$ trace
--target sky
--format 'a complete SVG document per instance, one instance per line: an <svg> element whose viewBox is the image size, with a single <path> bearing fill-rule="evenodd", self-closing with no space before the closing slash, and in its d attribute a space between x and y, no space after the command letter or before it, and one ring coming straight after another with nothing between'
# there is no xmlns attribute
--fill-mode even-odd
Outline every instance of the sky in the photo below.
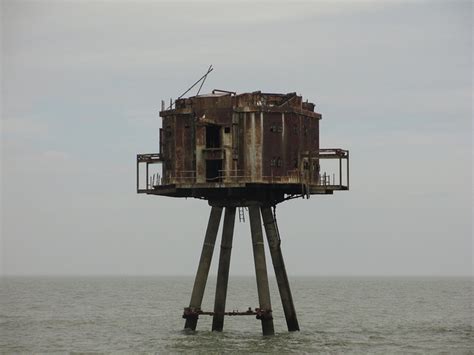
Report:
<svg viewBox="0 0 474 355"><path fill-rule="evenodd" d="M204 85L203 92L217 88L235 91L296 92L315 104L323 118L320 123L321 147L350 149L351 161L351 190L333 195L294 200L278 205L277 214L288 275L467 276L473 273L472 212L472 4L468 1L355 1L255 2L47 1L1 1L1 216L0 275L193 275L196 271L210 208L205 201L135 194L135 154L157 152L160 102L178 96L211 66L215 68ZM249 223L236 223L230 275L254 275ZM216 274L220 236L219 235L210 273ZM268 271L273 273L267 253Z"/></svg>

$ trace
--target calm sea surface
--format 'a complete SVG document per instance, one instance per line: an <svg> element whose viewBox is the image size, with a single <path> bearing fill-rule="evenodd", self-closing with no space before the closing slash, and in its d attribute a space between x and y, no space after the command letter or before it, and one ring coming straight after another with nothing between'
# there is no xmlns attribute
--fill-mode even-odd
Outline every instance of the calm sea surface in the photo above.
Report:
<svg viewBox="0 0 474 355"><path fill-rule="evenodd" d="M229 352L304 353L330 352L385 353L473 353L472 280L468 278L342 278L290 277L301 332L287 333L275 280L271 281L276 336L261 337L261 324L253 317L226 317L223 334L210 332L212 317L201 315L197 332L183 332L182 308L189 302L193 281L192 277L126 277L24 278L0 278L0 351L5 352L113 352L120 351L174 353L190 352L213 353ZM251 277L230 277L226 310L241 310L258 306L255 280ZM215 287L214 277L210 277L203 306L203 310L212 310Z"/></svg>

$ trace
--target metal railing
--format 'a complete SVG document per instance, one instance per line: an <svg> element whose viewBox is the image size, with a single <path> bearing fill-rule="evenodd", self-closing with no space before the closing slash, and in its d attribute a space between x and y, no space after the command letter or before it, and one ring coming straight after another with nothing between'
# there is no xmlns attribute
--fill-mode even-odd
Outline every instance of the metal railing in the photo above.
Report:
<svg viewBox="0 0 474 355"><path fill-rule="evenodd" d="M334 172L332 175L326 172L318 174L317 178L312 179L308 177L305 177L305 172L295 169L293 170L289 170L286 175L272 175L257 177L243 174L244 170L219 170L219 175L213 178L206 178L206 182L225 183L247 183L251 182L258 183L310 183L325 186L336 185L336 178ZM196 183L196 171L176 171L168 177L163 177L158 173L149 177L149 187L151 188L155 186L164 185L171 183Z"/></svg>
<svg viewBox="0 0 474 355"><path fill-rule="evenodd" d="M300 154L301 169L288 170L284 175L273 175L273 169L271 175L257 176L250 175L243 170L219 170L217 176L213 178L202 177L201 183L235 184L256 183L297 184L305 185L307 188L311 185L325 186L329 187L349 188L349 151L341 149L320 149L319 151L307 152ZM149 164L163 163L162 155L156 153L144 154L137 155L137 192L145 192L148 190L152 190L160 186L172 184L196 184L198 180L197 170L177 170L170 172L163 176L159 173L155 173L150 176L149 169ZM337 172L321 172L320 166L320 162L327 159L335 159L339 161ZM139 166L140 162L146 164L146 189L140 189L139 182ZM343 160L346 160L345 177L345 182L343 174Z"/></svg>

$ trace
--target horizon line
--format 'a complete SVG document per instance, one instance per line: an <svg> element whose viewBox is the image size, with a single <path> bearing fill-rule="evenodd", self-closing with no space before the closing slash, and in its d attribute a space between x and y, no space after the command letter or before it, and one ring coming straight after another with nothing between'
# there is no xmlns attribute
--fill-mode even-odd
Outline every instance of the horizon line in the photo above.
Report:
<svg viewBox="0 0 474 355"><path fill-rule="evenodd" d="M418 278L422 277L433 278L439 277L440 278L470 278L474 277L474 274L294 274L289 276L298 278L299 277L318 277L325 278L329 277L340 278L361 278L365 277L370 278L380 277L393 278ZM194 278L195 274L114 274L67 274L48 274L1 274L0 278L17 277L190 277ZM255 275L249 274L236 274L234 275L229 275L229 278L236 277L255 277ZM209 274L209 278L216 278L218 274ZM274 279L276 275L268 275L269 277Z"/></svg>

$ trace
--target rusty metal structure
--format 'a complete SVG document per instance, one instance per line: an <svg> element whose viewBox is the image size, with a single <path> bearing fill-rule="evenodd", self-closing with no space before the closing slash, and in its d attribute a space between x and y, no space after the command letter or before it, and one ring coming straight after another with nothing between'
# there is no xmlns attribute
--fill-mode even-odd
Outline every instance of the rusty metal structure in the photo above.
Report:
<svg viewBox="0 0 474 355"><path fill-rule="evenodd" d="M195 330L200 315L213 315L212 330L222 331L225 315L254 315L261 320L263 335L274 334L273 320L265 258L262 227L262 219L270 251L287 324L289 332L299 330L299 326L281 250L281 242L274 210L276 205L286 200L299 197L308 199L311 195L328 194L349 189L349 151L342 149L320 149L319 130L321 114L314 111L315 106L295 93L266 93L258 91L240 94L231 91L213 90L212 93L177 99L166 109L162 101L159 153L137 155L137 193L173 197L192 197L207 200L212 208L189 306L184 310L185 328ZM259 307L242 312L225 312L225 308L234 224L237 210L241 221L245 219L244 207L248 209L253 246L259 303ZM200 310L223 209L225 210L214 308L212 312ZM330 162L333 170L329 172L324 169L325 162ZM156 164L160 164L162 170L151 172Z"/></svg>

